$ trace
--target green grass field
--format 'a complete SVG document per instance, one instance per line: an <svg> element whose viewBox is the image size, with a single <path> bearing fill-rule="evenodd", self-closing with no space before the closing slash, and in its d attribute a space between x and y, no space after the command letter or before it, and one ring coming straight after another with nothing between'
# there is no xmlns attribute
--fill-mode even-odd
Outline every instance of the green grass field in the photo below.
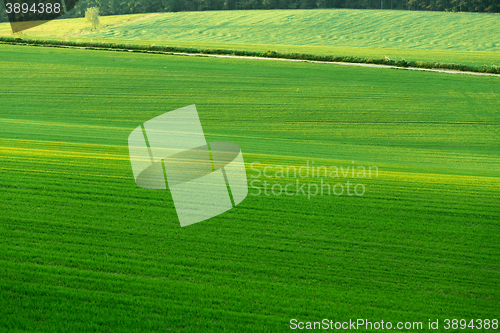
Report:
<svg viewBox="0 0 500 333"><path fill-rule="evenodd" d="M408 61L426 61L465 64L475 66L490 65L500 65L500 43L496 38L500 33L500 15L465 13L423 12L379 10L269 10L265 11L226 11L188 12L142 15L110 16L101 18L102 25L98 32L90 32L84 19L56 20L24 32L26 37L59 40L106 42L203 48L260 51L270 50L285 53L293 52L314 54L374 58L404 59ZM0 36L12 36L10 25L0 23Z"/></svg>
<svg viewBox="0 0 500 333"><path fill-rule="evenodd" d="M0 45L0 121L0 331L14 332L288 332L290 319L302 321L365 319L373 321L413 322L439 319L442 332L445 319L498 319L500 312L500 232L500 130L498 78L302 63L185 57ZM208 141L227 141L239 144L244 154L249 179L285 185L295 179L259 178L249 164L259 162L258 169L268 166L303 166L314 161L316 166L378 166L378 176L370 179L324 178L330 184L361 181L367 188L364 196L255 196L255 188L241 204L218 217L181 229L169 192L145 190L135 186L128 155L127 137L134 128L159 114L195 103ZM319 182L311 177L303 182Z"/></svg>

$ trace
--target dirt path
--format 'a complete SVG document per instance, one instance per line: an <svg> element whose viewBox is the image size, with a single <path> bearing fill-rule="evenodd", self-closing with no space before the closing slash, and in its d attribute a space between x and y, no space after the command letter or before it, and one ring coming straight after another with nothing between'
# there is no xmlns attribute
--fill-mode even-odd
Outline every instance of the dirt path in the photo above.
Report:
<svg viewBox="0 0 500 333"><path fill-rule="evenodd" d="M495 76L500 77L500 74L486 73L475 72L467 71L463 71L440 69L419 68L413 67L403 67L384 65L359 63L337 62L316 61L310 60L291 59L277 58L257 57L253 57L225 55L204 54L192 53L177 53L173 52L164 54L169 54L187 56L212 57L220 58L241 59L267 60L272 61L306 62L310 63L331 64L347 66L353 66L366 67L379 68L400 69L407 70L426 71L453 74L478 75L481 76Z"/></svg>

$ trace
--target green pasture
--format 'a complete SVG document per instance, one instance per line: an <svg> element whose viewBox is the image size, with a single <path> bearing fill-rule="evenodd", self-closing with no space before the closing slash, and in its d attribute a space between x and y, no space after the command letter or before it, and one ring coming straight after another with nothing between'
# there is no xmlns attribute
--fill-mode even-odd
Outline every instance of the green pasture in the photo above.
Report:
<svg viewBox="0 0 500 333"><path fill-rule="evenodd" d="M477 66L500 65L500 43L496 37L500 34L500 16L487 14L377 10L349 10L330 9L326 10L277 10L188 12L115 16L101 17L101 29L92 33L84 19L56 20L23 32L20 37L57 40L127 43L133 45L164 45L182 47L259 51L276 51L282 53L302 53L382 59L386 57L397 60L455 63ZM9 23L0 24L0 36L12 36Z"/></svg>
<svg viewBox="0 0 500 333"><path fill-rule="evenodd" d="M500 314L500 233L500 130L498 78L291 62L201 58L0 45L0 301L0 332L286 332L293 317L301 321L368 319L374 321L440 321L442 327L444 319L495 319ZM169 192L140 189L135 184L128 156L127 139L130 132L142 123L165 112L196 103L207 140L236 142L243 151L249 181L256 181L245 201L218 217L181 229ZM378 178L323 178L330 185L347 182L364 184L367 192L362 196L334 195L254 196L264 181L285 186L296 178L265 178L254 169L304 166L313 161L316 166L378 166ZM304 178L301 183L318 183L318 178Z"/></svg>

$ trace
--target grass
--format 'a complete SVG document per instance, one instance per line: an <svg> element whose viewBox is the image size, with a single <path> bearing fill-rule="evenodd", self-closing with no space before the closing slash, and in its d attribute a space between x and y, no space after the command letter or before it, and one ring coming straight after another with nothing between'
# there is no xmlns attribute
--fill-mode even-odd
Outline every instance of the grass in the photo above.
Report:
<svg viewBox="0 0 500 333"><path fill-rule="evenodd" d="M500 300L499 267L500 176L498 90L496 77L478 77L314 64L183 57L0 45L1 128L0 133L0 297L0 329L11 332L165 331L180 332L285 332L292 317L302 321L365 319L388 322L440 320L441 330L444 318L498 318ZM260 171L265 166L304 166L309 161L328 166L374 165L379 167L379 178L363 179L366 189L365 196L255 196L251 194L237 207L213 219L181 229L168 191L145 190L135 186L128 157L127 136L135 127L157 115L195 102L208 141L237 142L244 154L249 179L285 185L294 179L259 177L248 165L260 161ZM330 184L361 181L342 177L323 179ZM318 181L309 177L305 183Z"/></svg>
<svg viewBox="0 0 500 333"><path fill-rule="evenodd" d="M465 13L425 12L362 10L271 10L267 11L225 11L189 12L128 16L112 16L102 17L102 28L96 32L90 32L84 19L59 20L25 31L26 38L91 42L110 42L119 44L162 45L197 48L241 50L264 52L271 50L283 53L300 53L371 58L389 58L397 60L454 63L475 66L500 65L500 45L494 37L500 34L499 15ZM11 36L9 24L0 24L0 36Z"/></svg>

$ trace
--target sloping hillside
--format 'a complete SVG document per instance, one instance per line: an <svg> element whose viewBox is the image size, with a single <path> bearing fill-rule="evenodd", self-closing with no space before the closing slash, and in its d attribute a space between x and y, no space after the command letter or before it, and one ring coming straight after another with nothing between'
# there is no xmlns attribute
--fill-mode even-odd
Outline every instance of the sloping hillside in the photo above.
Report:
<svg viewBox="0 0 500 333"><path fill-rule="evenodd" d="M102 17L100 30L91 33L84 19L58 20L26 31L24 36L37 38L125 42L135 44L165 44L201 48L219 48L260 51L275 50L281 52L294 52L383 58L385 56L415 60L462 63L478 65L500 65L500 43L496 37L500 35L500 16L486 14L376 10L261 10L257 11L229 11L187 12L141 15L113 16ZM0 36L11 35L8 24L0 24Z"/></svg>

